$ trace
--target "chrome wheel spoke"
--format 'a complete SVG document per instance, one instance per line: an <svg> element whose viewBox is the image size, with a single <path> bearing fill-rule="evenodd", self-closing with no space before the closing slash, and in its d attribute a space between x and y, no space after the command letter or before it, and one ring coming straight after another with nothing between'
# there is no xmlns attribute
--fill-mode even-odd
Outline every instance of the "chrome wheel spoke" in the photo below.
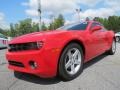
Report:
<svg viewBox="0 0 120 90"><path fill-rule="evenodd" d="M72 54L70 50L67 55L68 55L69 59L73 58L72 57Z"/></svg>
<svg viewBox="0 0 120 90"><path fill-rule="evenodd" d="M73 55L74 59L78 56L79 52L80 51L76 50Z"/></svg>
<svg viewBox="0 0 120 90"><path fill-rule="evenodd" d="M81 51L80 53L79 49L75 48L71 48L73 49L68 50L65 60L65 68L68 73L68 74L73 75L77 73L79 71L81 63Z"/></svg>
<svg viewBox="0 0 120 90"><path fill-rule="evenodd" d="M116 46L115 45L115 41L113 41L112 48L113 52L115 52Z"/></svg>
<svg viewBox="0 0 120 90"><path fill-rule="evenodd" d="M71 65L71 73L73 73L74 75L75 71L75 65L73 65L75 64Z"/></svg>
<svg viewBox="0 0 120 90"><path fill-rule="evenodd" d="M71 65L71 60L69 60L65 66L67 70Z"/></svg>
<svg viewBox="0 0 120 90"><path fill-rule="evenodd" d="M75 60L74 64L75 64L79 65L81 62L82 61L76 60Z"/></svg>

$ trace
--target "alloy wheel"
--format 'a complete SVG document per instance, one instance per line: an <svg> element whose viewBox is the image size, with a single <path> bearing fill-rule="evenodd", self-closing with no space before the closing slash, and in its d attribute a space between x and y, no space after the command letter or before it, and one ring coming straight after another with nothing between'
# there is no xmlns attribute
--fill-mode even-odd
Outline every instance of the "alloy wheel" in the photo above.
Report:
<svg viewBox="0 0 120 90"><path fill-rule="evenodd" d="M81 66L80 67L81 63L81 59L82 61L81 56L81 54L79 50L80 49L75 48L71 48L73 49L68 50L65 60L65 68L68 73L68 74L72 75L76 74L79 70Z"/></svg>

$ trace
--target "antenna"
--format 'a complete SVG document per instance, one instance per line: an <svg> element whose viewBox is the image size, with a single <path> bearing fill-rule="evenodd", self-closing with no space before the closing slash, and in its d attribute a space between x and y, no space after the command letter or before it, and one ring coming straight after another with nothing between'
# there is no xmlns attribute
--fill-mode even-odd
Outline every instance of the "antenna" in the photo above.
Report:
<svg viewBox="0 0 120 90"><path fill-rule="evenodd" d="M42 25L41 18L41 12L42 14L41 7L41 0L38 0L38 7L39 19L39 31L41 31L42 30L41 25Z"/></svg>

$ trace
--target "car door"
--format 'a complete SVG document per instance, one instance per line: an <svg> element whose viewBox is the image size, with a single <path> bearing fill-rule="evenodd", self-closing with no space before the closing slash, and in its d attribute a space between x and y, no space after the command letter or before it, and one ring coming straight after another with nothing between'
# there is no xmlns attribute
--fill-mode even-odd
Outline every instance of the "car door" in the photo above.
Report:
<svg viewBox="0 0 120 90"><path fill-rule="evenodd" d="M108 32L104 27L105 26L101 25L102 27L101 31L100 29L100 34L102 41L101 39L102 42L100 47L103 47L101 48L102 52L104 52L108 49L108 45L107 38L108 40L107 36Z"/></svg>
<svg viewBox="0 0 120 90"><path fill-rule="evenodd" d="M107 33L103 25L99 23L96 23L96 25L98 25L102 27L102 29L97 31L97 37L99 45L98 46L99 51L98 54L100 53L100 54L104 52L106 49L106 43L107 45L106 40L106 33Z"/></svg>
<svg viewBox="0 0 120 90"><path fill-rule="evenodd" d="M102 54L104 50L104 46L105 44L104 39L103 30L101 29L102 30L92 31L92 29L93 27L98 26L102 26L98 23L94 22L95 23L92 23L91 27L89 29L89 42L88 40L89 44L89 50L90 48L89 52L89 56L87 57L90 57L89 60L92 58L93 58L101 54L101 52Z"/></svg>

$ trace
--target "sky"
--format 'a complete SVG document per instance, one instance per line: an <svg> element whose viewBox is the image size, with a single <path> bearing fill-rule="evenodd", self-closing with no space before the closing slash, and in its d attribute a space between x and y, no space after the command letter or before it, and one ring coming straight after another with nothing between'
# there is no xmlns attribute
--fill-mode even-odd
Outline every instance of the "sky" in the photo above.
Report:
<svg viewBox="0 0 120 90"><path fill-rule="evenodd" d="M120 0L41 0L42 14L42 21L48 24L51 22L50 16L53 15L55 17L59 15L57 14L63 14L65 18L66 22L65 22L66 24L76 22L76 20L77 22L79 15L81 19L85 19L87 17L93 18L96 17L100 17L107 18L108 16L115 15L119 16L120 14L120 5L119 7ZM1 0L0 3L0 27L3 28L9 28L9 24L12 23L17 23L21 20L23 20L27 18L32 18L33 22L38 22L39 20L38 14L37 10L38 4L37 0ZM82 11L78 14L76 11L76 9L81 9Z"/></svg>

